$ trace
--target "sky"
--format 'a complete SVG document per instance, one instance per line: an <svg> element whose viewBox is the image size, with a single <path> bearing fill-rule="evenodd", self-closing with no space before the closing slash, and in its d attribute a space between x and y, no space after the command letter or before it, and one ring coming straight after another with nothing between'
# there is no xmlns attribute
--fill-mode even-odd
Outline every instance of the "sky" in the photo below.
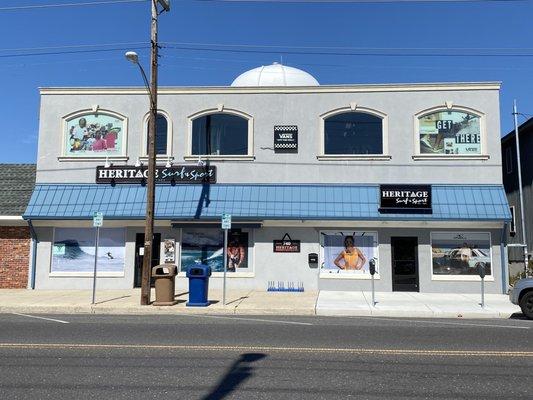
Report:
<svg viewBox="0 0 533 400"><path fill-rule="evenodd" d="M359 0L336 2L296 1L291 3L276 1L235 1L173 0L171 12L160 15L159 24L160 57L159 86L228 86L235 77L248 69L277 62L306 70L322 84L501 81L501 131L503 136L513 128L512 101L517 99L520 123L533 114L533 0L426 2L401 1L364 3ZM0 163L36 162L39 118L39 87L76 86L139 86L143 84L138 69L123 58L125 50L136 50L148 73L149 63L150 5L148 1L113 3L97 0L0 0L0 111L3 141L0 147ZM19 8L26 6L98 2L99 4L61 7Z"/></svg>

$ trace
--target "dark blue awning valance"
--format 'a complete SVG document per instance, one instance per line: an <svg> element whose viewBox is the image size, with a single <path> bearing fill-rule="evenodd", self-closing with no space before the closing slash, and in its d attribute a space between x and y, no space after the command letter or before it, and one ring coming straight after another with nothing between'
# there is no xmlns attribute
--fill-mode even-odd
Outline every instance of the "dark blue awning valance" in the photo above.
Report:
<svg viewBox="0 0 533 400"><path fill-rule="evenodd" d="M242 185L224 184L156 186L156 219L175 220L217 220L222 213L230 213L234 219L251 220L275 220L279 219L302 220L436 220L508 221L511 217L503 185L432 185L433 212L429 214L379 214L379 185L320 185L298 184L285 185L257 184ZM37 184L24 215L24 219L91 219L95 210L104 213L106 219L144 219L146 203L146 188L139 185L120 185L114 186L90 184Z"/></svg>

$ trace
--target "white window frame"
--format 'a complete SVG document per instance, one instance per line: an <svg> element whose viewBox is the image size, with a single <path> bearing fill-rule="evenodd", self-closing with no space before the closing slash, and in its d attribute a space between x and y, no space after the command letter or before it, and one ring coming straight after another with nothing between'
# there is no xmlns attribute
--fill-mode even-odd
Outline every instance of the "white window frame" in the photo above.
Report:
<svg viewBox="0 0 533 400"><path fill-rule="evenodd" d="M48 275L50 278L65 277L76 277L85 278L94 276L94 272L59 271L52 272L53 252L53 248L55 241L56 233L56 229L81 229L94 230L94 228L84 226L80 227L67 226L65 227L53 227L52 238L50 245L50 251L48 271ZM97 271L97 277L124 278L127 265L127 258L128 254L127 250L127 246L126 227L109 227L112 228L120 228L123 230L125 247L125 255L124 266L122 272L115 272Z"/></svg>
<svg viewBox="0 0 533 400"><path fill-rule="evenodd" d="M465 232L467 231L431 231L430 234L429 259L429 264L431 271L431 281L454 281L477 282L481 279L477 273L474 275L437 275L433 273L433 259L432 255L433 243L433 235L436 234L487 234L489 238L489 247L491 270L491 274L485 276L485 281L494 282L494 274L495 266L493 262L492 247L492 238L490 232L482 231L477 232L473 231Z"/></svg>
<svg viewBox="0 0 533 400"><path fill-rule="evenodd" d="M356 106L357 107L344 107L331 110L319 116L319 150L317 159L321 161L352 160L390 160L388 140L388 116L384 113L374 109ZM367 114L381 118L382 122L382 154L325 154L325 123L326 119L339 114L343 114L345 113L358 113Z"/></svg>
<svg viewBox="0 0 533 400"><path fill-rule="evenodd" d="M490 155L486 154L487 144L487 138L485 114L477 110L468 107L453 105L452 107L438 106L423 110L414 115L414 154L412 157L414 161L421 160L435 159L442 160L456 160L460 159L477 160L488 160ZM422 154L420 151L420 145L419 122L421 118L429 114L437 113L438 112L457 112L468 113L476 116L479 118L481 141L481 149L480 154L472 154L474 155L464 154L453 155L447 154Z"/></svg>
<svg viewBox="0 0 533 400"><path fill-rule="evenodd" d="M167 124L167 140L166 153L162 154L156 155L156 160L173 160L172 154L173 132L173 128L172 121L169 114L166 111L158 109L156 114L161 114L166 118ZM139 157L140 161L147 162L148 160L147 148L148 138L148 124L150 113L146 113L143 119L143 132L141 146L141 156Z"/></svg>
<svg viewBox="0 0 533 400"><path fill-rule="evenodd" d="M128 118L120 113L111 110L100 108L83 109L73 112L66 115L61 118L61 149L60 147L61 154L57 157L58 161L99 161L106 160L113 162L127 161L128 159L127 153L128 137ZM102 155L74 156L67 156L65 147L67 130L67 124L70 120L83 117L87 115L94 115L96 114L105 115L121 119L123 124L122 145L122 150L120 154L112 155L100 154Z"/></svg>
<svg viewBox="0 0 533 400"><path fill-rule="evenodd" d="M244 269L240 269L234 272L226 273L227 278L255 278L255 228L241 228L244 232L248 233L248 268ZM186 277L186 271L182 271L182 265L181 265L183 238L183 231L189 229L202 229L201 225L194 226L192 224L190 228L180 228L179 237L179 257L175 263L178 267L178 271L177 275L180 277ZM225 274L222 272L212 272L211 277L214 278L222 278ZM219 229L210 227L204 229Z"/></svg>
<svg viewBox="0 0 533 400"><path fill-rule="evenodd" d="M319 260L318 273L319 279L333 279L356 280L371 280L372 276L369 274L329 273L323 272L322 266L324 263L325 252L324 251L323 235L332 235L341 233L351 234L353 230L344 229L340 230L321 230L318 232L319 238L318 242L319 244ZM374 276L374 280L380 280L381 276L380 277L381 268L379 251L380 245L378 231L370 231L358 229L354 232L359 232L363 231L370 234L375 235L377 244L376 247L376 273Z"/></svg>
<svg viewBox="0 0 533 400"><path fill-rule="evenodd" d="M212 108L204 110L188 116L188 127L187 148L187 152L183 159L187 161L208 160L225 160L246 161L250 161L254 160L254 120L252 116L241 111L224 107L223 109L217 108ZM248 122L248 152L244 155L192 155L192 148L193 121L199 118L211 114L228 114L237 116L246 119Z"/></svg>
<svg viewBox="0 0 533 400"><path fill-rule="evenodd" d="M510 205L511 221L509 225L509 231L510 235L515 235L516 233L516 209L514 205L512 205L511 207Z"/></svg>

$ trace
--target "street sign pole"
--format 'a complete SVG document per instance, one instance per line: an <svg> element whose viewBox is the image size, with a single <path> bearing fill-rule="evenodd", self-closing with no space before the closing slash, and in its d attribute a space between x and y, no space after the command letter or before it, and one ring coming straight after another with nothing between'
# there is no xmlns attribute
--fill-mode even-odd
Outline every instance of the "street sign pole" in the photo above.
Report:
<svg viewBox="0 0 533 400"><path fill-rule="evenodd" d="M97 259L98 255L99 235L99 226L96 227L95 249L94 267L93 278L92 299L92 303L94 306L95 302L96 280L97 270Z"/></svg>
<svg viewBox="0 0 533 400"><path fill-rule="evenodd" d="M96 229L95 242L95 248L94 267L93 276L92 299L92 303L94 306L95 302L96 283L97 269L98 248L99 244L99 230L103 223L103 214L99 212L95 212L93 215L93 225Z"/></svg>
<svg viewBox="0 0 533 400"><path fill-rule="evenodd" d="M231 229L231 214L222 214L222 228L224 231L224 244L223 255L224 259L223 263L224 267L223 276L223 305L226 305L226 289L227 267L227 257L228 235L228 230Z"/></svg>
<svg viewBox="0 0 533 400"><path fill-rule="evenodd" d="M228 229L224 229L224 264L223 285L223 305L226 305L226 278L227 272L227 245Z"/></svg>

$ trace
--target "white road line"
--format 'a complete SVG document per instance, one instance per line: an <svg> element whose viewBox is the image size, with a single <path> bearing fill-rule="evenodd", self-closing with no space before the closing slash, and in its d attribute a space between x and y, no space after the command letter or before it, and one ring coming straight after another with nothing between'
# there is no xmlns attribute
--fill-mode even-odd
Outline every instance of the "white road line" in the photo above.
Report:
<svg viewBox="0 0 533 400"><path fill-rule="evenodd" d="M10 314L21 316L32 318L40 319L45 320L66 324L69 324L69 322L57 319L49 318L42 317L25 314L19 313L12 313Z"/></svg>
<svg viewBox="0 0 533 400"><path fill-rule="evenodd" d="M447 325L462 326L485 327L497 328L508 329L524 329L528 330L532 328L528 327L522 326L510 326L491 324L482 324L455 322L433 321L425 321L400 318L373 317L352 317L354 318L361 319L382 320L400 322L411 322L421 324L428 324Z"/></svg>
<svg viewBox="0 0 533 400"><path fill-rule="evenodd" d="M302 325L311 326L315 324L303 322L289 321L276 320L264 319L253 318L239 317L219 316L211 315L188 315L190 316L202 318L202 317L206 318L225 319L239 320L248 321L262 322L275 323L283 324Z"/></svg>

